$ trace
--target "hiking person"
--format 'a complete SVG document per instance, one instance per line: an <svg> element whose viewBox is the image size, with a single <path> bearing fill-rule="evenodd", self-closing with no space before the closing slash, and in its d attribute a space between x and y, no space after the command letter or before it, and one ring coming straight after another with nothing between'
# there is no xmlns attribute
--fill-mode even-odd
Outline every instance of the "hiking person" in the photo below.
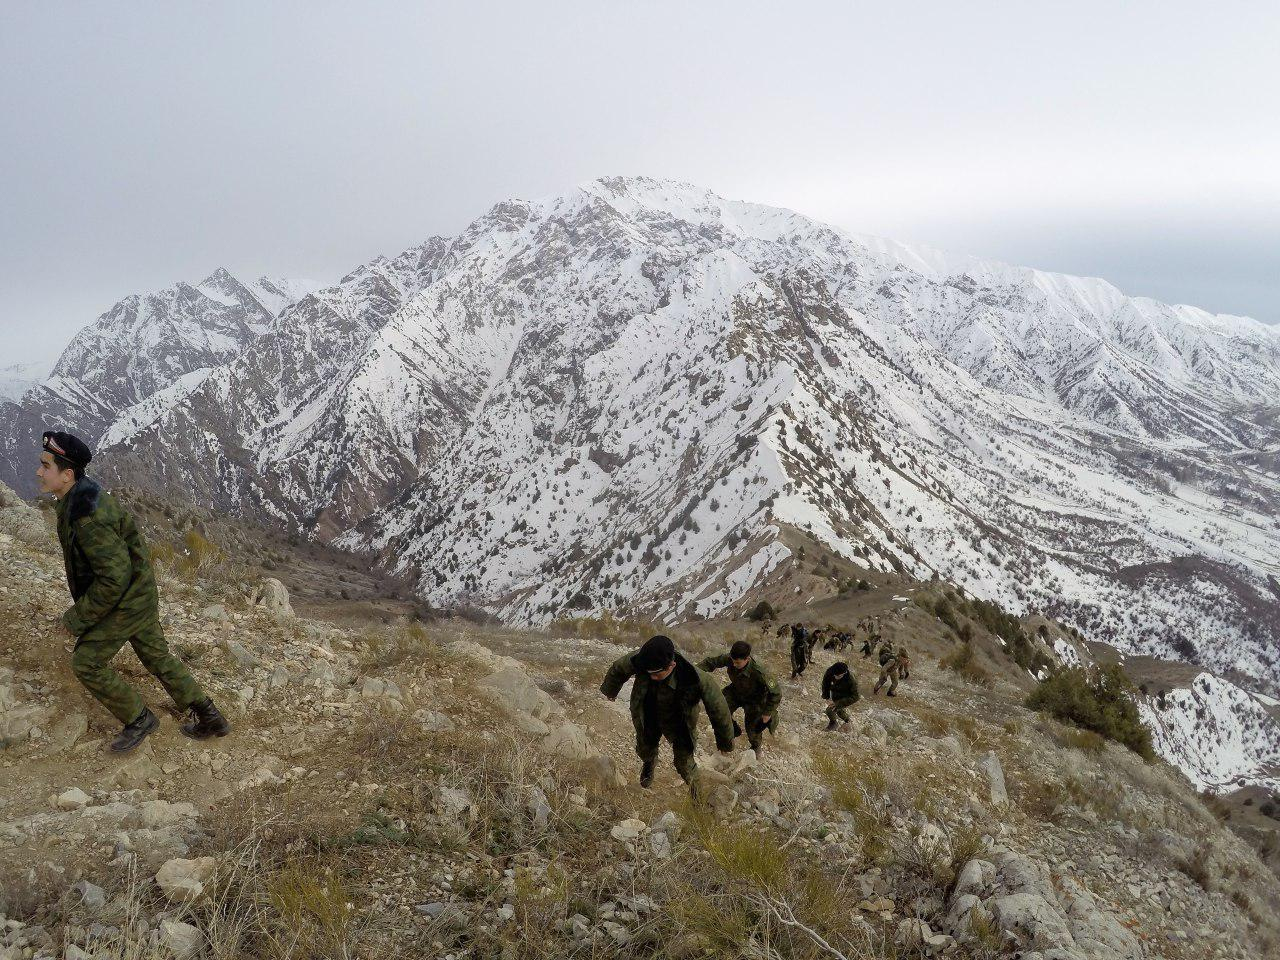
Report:
<svg viewBox="0 0 1280 960"><path fill-rule="evenodd" d="M791 627L792 635L792 640L790 652L792 671L790 679L794 681L802 675L811 657L805 629L802 624L796 624Z"/></svg>
<svg viewBox="0 0 1280 960"><path fill-rule="evenodd" d="M85 442L65 432L44 432L37 478L41 491L57 497L57 535L62 549L66 577L74 603L61 618L64 629L77 640L71 659L73 672L81 683L124 727L109 747L114 752L130 752L159 727L160 720L110 664L114 656L128 642L144 667L160 681L179 710L195 716L180 728L183 735L196 739L226 736L231 726L181 662L170 652L159 619L158 592L147 546L133 518L97 483L84 473L93 456Z"/></svg>
<svg viewBox="0 0 1280 960"><path fill-rule="evenodd" d="M867 626L867 636L862 649L863 656L868 657L875 652L881 641L882 637L879 617L869 619Z"/></svg>
<svg viewBox="0 0 1280 960"><path fill-rule="evenodd" d="M700 670L711 673L720 668L726 668L730 683L721 690L731 715L742 707L750 747L759 753L763 745L763 733L766 728L776 734L777 712L782 696L781 686L752 655L752 646L744 640L734 642L727 654L707 657L698 664ZM742 729L734 719L733 730L735 738L741 734Z"/></svg>
<svg viewBox="0 0 1280 960"><path fill-rule="evenodd" d="M891 640L886 639L881 646L879 657L879 661L881 669L879 677L873 689L873 694L877 693L889 681L887 696L895 696L900 674L899 662Z"/></svg>
<svg viewBox="0 0 1280 960"><path fill-rule="evenodd" d="M599 690L610 700L615 700L623 685L633 678L630 700L630 710L636 737L636 752L642 763L639 783L644 788L651 787L661 739L665 738L672 746L675 768L696 799L699 793L696 778L697 766L694 757L699 706L705 711L711 723L718 750L727 754L733 750L733 720L724 696L711 675L700 670L675 650L674 644L667 636L658 635L651 638L637 650L621 657L609 667Z"/></svg>
<svg viewBox="0 0 1280 960"><path fill-rule="evenodd" d="M838 661L830 666L824 674L822 682L822 698L830 702L825 711L829 721L827 731L834 730L837 725L837 717L847 725L851 721L846 708L858 701L860 697L856 679L845 661Z"/></svg>

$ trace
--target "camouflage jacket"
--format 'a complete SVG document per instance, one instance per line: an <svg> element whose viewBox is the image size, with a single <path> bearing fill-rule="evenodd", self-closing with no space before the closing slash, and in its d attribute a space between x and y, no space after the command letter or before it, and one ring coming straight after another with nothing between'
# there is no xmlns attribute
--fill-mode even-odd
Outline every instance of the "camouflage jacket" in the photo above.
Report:
<svg viewBox="0 0 1280 960"><path fill-rule="evenodd" d="M733 721L722 692L712 676L698 669L677 653L677 668L662 683L669 685L676 694L670 701L679 705L674 708L676 713L662 716L662 721L679 720L684 723L692 740L696 741L699 707L704 709L711 723L718 750L731 750L733 745ZM655 682L645 672L637 670L632 661L635 653L623 655L608 670L600 689L603 694L611 699L615 698L628 679L634 678L630 698L630 711L636 731L644 736L644 700L650 684Z"/></svg>
<svg viewBox="0 0 1280 960"><path fill-rule="evenodd" d="M81 479L57 504L58 535L63 554L66 577L74 603L62 618L69 631L79 638L93 629L134 634L143 626L158 621L158 594L148 549L134 521L110 494L102 490L96 482L86 477Z"/></svg>
<svg viewBox="0 0 1280 960"><path fill-rule="evenodd" d="M734 690L739 703L758 705L763 714L774 714L782 699L781 686L753 656L743 669L736 668L728 654L705 657L698 665L699 670L711 673L720 668L726 668L730 685Z"/></svg>

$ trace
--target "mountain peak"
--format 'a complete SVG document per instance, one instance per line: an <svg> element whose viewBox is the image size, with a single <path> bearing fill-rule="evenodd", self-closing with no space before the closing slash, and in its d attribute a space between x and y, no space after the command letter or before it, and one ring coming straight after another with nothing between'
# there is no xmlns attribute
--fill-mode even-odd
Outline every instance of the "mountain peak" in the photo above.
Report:
<svg viewBox="0 0 1280 960"><path fill-rule="evenodd" d="M213 284L238 283L240 282L231 272L224 267L218 267L207 277L202 281L200 285Z"/></svg>

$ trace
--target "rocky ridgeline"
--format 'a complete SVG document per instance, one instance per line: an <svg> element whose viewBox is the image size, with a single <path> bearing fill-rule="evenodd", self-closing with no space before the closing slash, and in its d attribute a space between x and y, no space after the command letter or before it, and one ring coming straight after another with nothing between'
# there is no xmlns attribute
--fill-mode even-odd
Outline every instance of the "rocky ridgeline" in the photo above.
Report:
<svg viewBox="0 0 1280 960"><path fill-rule="evenodd" d="M66 603L61 567L40 514L0 491L0 825L0 959L223 956L640 957L1006 957L1042 960L1274 956L1277 883L1247 847L1225 830L1176 774L1110 745L1098 752L1071 748L1065 731L1018 706L1016 690L975 688L922 661L896 701L860 702L848 731L824 734L814 678L786 685L782 726L763 754L699 755L708 802L693 807L664 757L655 790L639 791L625 696L608 703L595 690L605 665L630 645L629 636L560 636L459 623L337 625L297 616L281 583L163 582L162 616L171 642L226 708L236 728L227 739L197 744L179 737L173 717L135 754L119 760L102 752L114 724L76 686L54 621ZM700 654L748 632L765 662L781 673L782 647L744 623L675 630L680 646ZM130 667L154 707L161 692Z"/></svg>

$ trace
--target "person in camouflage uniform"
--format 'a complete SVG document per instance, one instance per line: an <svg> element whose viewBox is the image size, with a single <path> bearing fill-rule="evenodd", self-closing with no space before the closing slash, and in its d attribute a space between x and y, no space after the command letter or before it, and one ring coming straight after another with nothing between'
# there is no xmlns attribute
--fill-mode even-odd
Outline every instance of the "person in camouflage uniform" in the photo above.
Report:
<svg viewBox="0 0 1280 960"><path fill-rule="evenodd" d="M110 664L124 644L130 643L143 666L160 681L180 711L193 711L195 720L182 726L183 734L198 739L226 735L231 727L180 660L170 653L159 619L158 592L147 547L134 520L111 495L83 473L92 456L86 444L68 433L46 432L37 475L41 491L57 496L57 532L63 555L66 578L74 603L61 618L65 630L77 640L71 660L73 672L84 687L125 726L110 747L115 752L131 751L159 726L159 720Z"/></svg>
<svg viewBox="0 0 1280 960"><path fill-rule="evenodd" d="M707 657L698 664L700 670L711 673L720 668L726 668L730 683L721 690L731 715L742 707L750 747L759 753L763 746L762 738L765 728L776 735L777 709L782 698L781 686L752 655L751 644L741 640L734 643L727 654ZM735 738L740 735L741 730L735 719L733 726Z"/></svg>
<svg viewBox="0 0 1280 960"><path fill-rule="evenodd" d="M856 679L845 661L837 661L828 668L823 677L822 686L822 698L830 702L825 711L829 721L826 730L834 730L837 725L837 717L846 724L851 720L846 709L860 699Z"/></svg>
<svg viewBox="0 0 1280 960"><path fill-rule="evenodd" d="M711 675L700 670L676 651L673 642L665 636L654 636L635 652L624 655L609 667L600 690L610 700L615 700L625 682L634 677L630 698L630 711L636 735L636 752L642 762L640 786L647 788L651 785L661 740L665 737L672 746L676 770L697 798L697 763L694 758L699 708L705 711L711 723L718 750L727 753L733 750L733 720L723 694Z"/></svg>
<svg viewBox="0 0 1280 960"><path fill-rule="evenodd" d="M867 635L861 651L864 657L868 657L875 652L881 641L881 634L880 619L878 617L865 620Z"/></svg>
<svg viewBox="0 0 1280 960"><path fill-rule="evenodd" d="M880 647L879 660L881 669L879 677L873 689L873 694L878 693L885 683L889 682L887 696L895 696L901 672L901 665L891 640L885 639Z"/></svg>

